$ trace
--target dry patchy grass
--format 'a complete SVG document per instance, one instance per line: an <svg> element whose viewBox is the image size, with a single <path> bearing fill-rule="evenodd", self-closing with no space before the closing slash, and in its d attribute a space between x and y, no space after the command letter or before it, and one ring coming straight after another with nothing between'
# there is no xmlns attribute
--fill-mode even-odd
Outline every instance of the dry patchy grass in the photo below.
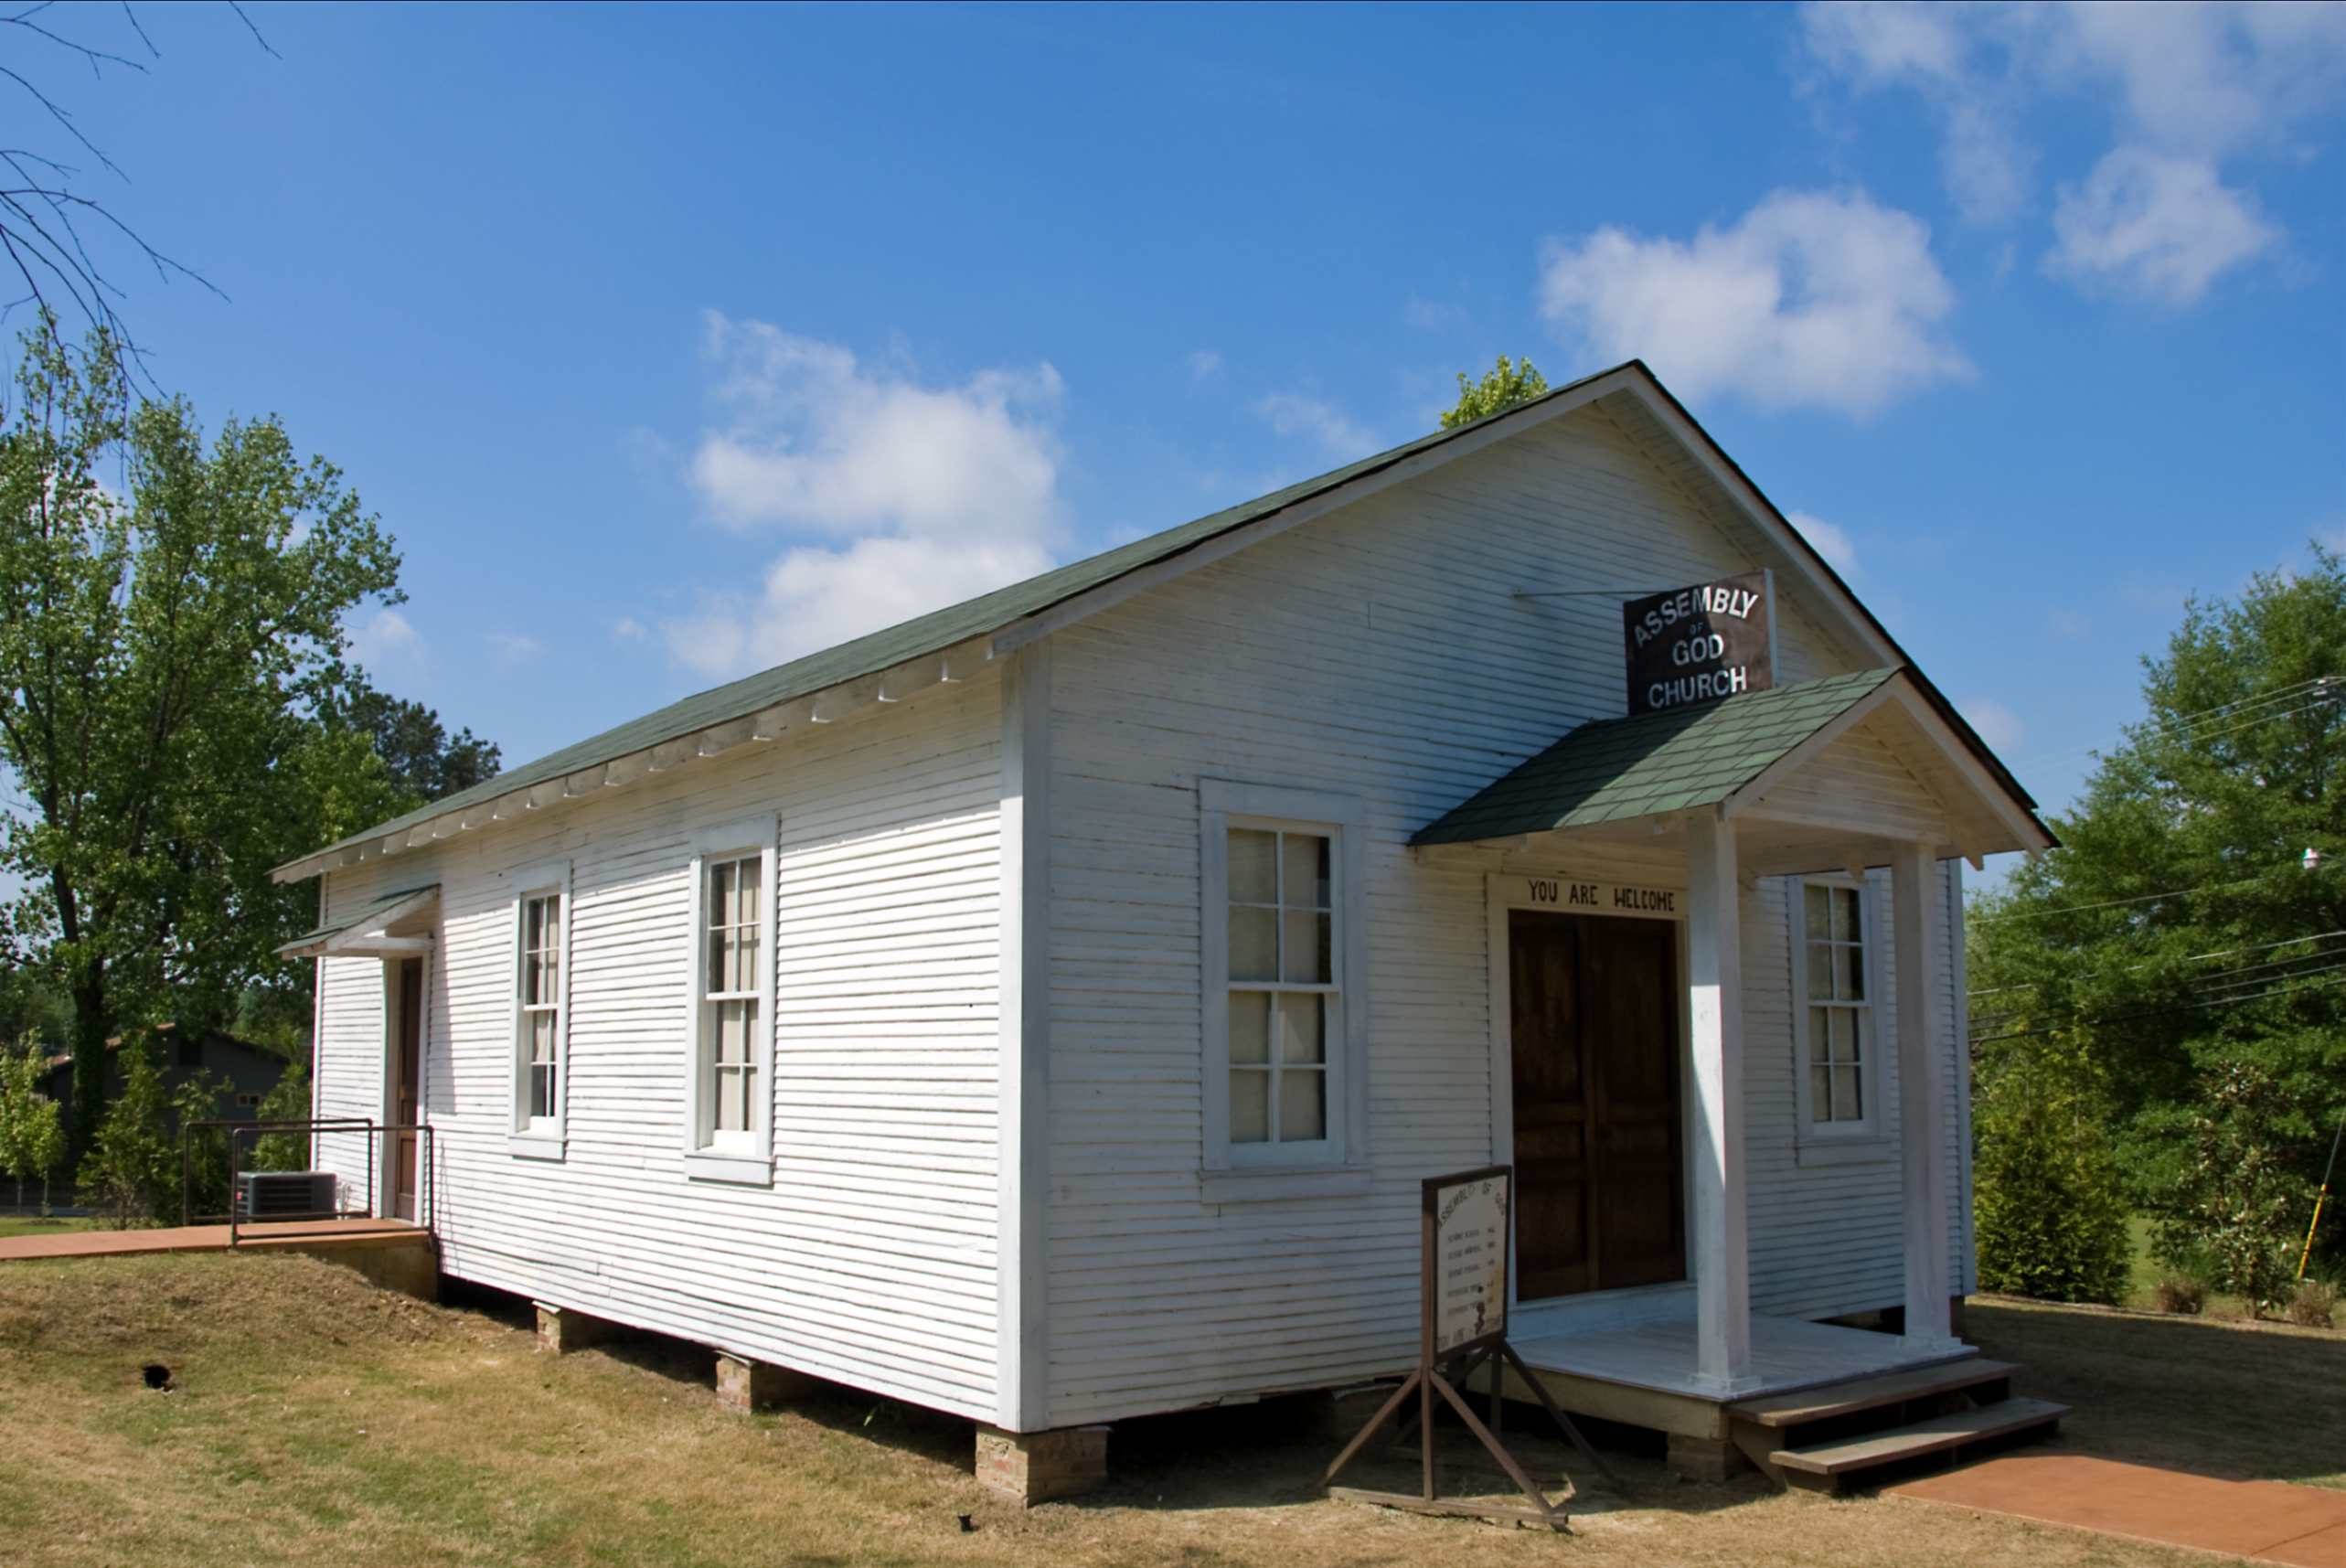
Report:
<svg viewBox="0 0 2346 1568"><path fill-rule="evenodd" d="M1840 1502L1769 1493L1755 1477L1721 1487L1677 1483L1653 1459L1622 1456L1626 1490L1576 1500L1573 1539L1397 1514L1319 1499L1313 1483L1334 1445L1301 1436L1274 1406L1126 1424L1115 1434L1113 1487L1095 1498L1023 1511L983 1493L970 1477L968 1424L841 1390L785 1412L743 1418L714 1406L706 1353L650 1339L556 1360L541 1357L518 1317L423 1306L369 1288L344 1270L297 1256L205 1254L0 1264L0 1421L12 1457L0 1470L0 1553L13 1568L86 1568L123 1563L335 1565L515 1564L816 1568L846 1563L1377 1567L1409 1564L1949 1564L1988 1562L2033 1568L2205 1561L2138 1545L1875 1499ZM2225 1474L2310 1475L2303 1424L2292 1445L2223 1411L2225 1401L2346 1432L2336 1351L2346 1339L2158 1321L2159 1339L2127 1343L2136 1320L1999 1305L1973 1324L1993 1349L2032 1361L2030 1388L2080 1401L2076 1445ZM1561 1444L1518 1440L1535 1473L1556 1477L1570 1460ZM138 1374L149 1360L171 1367L176 1390L148 1393ZM1445 1433L1446 1452L1464 1464L1465 1438Z"/></svg>

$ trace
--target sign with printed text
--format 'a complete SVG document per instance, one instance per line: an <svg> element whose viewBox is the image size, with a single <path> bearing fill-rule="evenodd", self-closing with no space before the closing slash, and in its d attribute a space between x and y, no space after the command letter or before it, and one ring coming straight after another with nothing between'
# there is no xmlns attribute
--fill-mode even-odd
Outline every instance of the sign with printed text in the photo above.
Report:
<svg viewBox="0 0 2346 1568"><path fill-rule="evenodd" d="M1762 571L1737 575L1631 601L1623 606L1629 715L1633 716L1707 702L1774 686L1772 575Z"/></svg>
<svg viewBox="0 0 2346 1568"><path fill-rule="evenodd" d="M1577 878L1529 875L1512 878L1508 906L1561 912L1669 919L1683 919L1684 896L1680 889L1610 882Z"/></svg>
<svg viewBox="0 0 2346 1568"><path fill-rule="evenodd" d="M1501 1167L1425 1181L1432 1352L1437 1357L1505 1334L1507 1326L1510 1188L1510 1169Z"/></svg>

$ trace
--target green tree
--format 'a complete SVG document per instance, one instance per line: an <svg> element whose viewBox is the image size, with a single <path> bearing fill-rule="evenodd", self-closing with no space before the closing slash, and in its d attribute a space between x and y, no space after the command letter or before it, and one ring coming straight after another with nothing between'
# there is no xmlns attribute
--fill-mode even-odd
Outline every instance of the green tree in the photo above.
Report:
<svg viewBox="0 0 2346 1568"><path fill-rule="evenodd" d="M2107 1104L2100 1072L2084 1039L2070 1031L2053 1030L2031 1037L2000 1057L1997 1071L1978 1084L1975 1120L1975 1221L1980 1284L1989 1290L2057 1301L2116 1303L2123 1293L2130 1260L2127 1210L2107 1129Z"/></svg>
<svg viewBox="0 0 2346 1568"><path fill-rule="evenodd" d="M73 1136L85 1141L100 1120L108 1037L167 1013L189 1028L217 1023L315 909L307 894L271 884L269 868L315 844L320 827L366 796L399 794L372 745L321 720L348 680L343 617L368 597L397 600L397 559L389 540L323 459L300 460L277 421L229 421L208 440L185 401L132 401L113 342L101 332L78 352L38 332L28 336L12 404L0 421L0 756L23 803L0 830L0 864L20 880L0 932L18 965L38 968L72 1005Z"/></svg>
<svg viewBox="0 0 2346 1568"><path fill-rule="evenodd" d="M2298 1236L2311 1197L2311 1187L2292 1168L2307 1131L2299 1108L2269 1072L2255 1063L2236 1060L2215 1069L2190 1121L2189 1151L2177 1183L2158 1205L2152 1245L2162 1261L2181 1268L2204 1264L2215 1288L2245 1297L2260 1315L2278 1311L2293 1287Z"/></svg>
<svg viewBox="0 0 2346 1568"><path fill-rule="evenodd" d="M400 789L413 799L408 810L484 782L498 772L501 754L497 744L476 737L468 728L448 735L437 712L419 702L392 697L373 688L362 676L355 676L329 705L325 721L367 736Z"/></svg>
<svg viewBox="0 0 2346 1568"><path fill-rule="evenodd" d="M246 1168L276 1171L293 1171L309 1168L310 1138L304 1131L262 1133L253 1140ZM298 1064L288 1067L258 1109L257 1119L265 1122L306 1121L310 1113L309 1078L304 1068Z"/></svg>
<svg viewBox="0 0 2346 1568"><path fill-rule="evenodd" d="M2075 809L2053 819L2063 847L2015 871L2003 893L1976 901L1967 926L1976 1057L1983 1082L1999 1071L1999 1059L2047 1027L2085 1028L2106 1078L2121 1163L2136 1207L2161 1211L2183 1188L2196 1155L2195 1114L2212 1073L2238 1061L2268 1074L2295 1120L2332 1125L2346 1107L2346 576L2339 556L2316 546L2308 570L2255 575L2236 599L2192 600L2162 655L2145 661L2145 715L2097 764ZM2310 1136L2290 1145L2293 1173L2311 1183L2320 1154Z"/></svg>
<svg viewBox="0 0 2346 1568"><path fill-rule="evenodd" d="M15 1177L18 1209L24 1205L24 1184L29 1177L41 1179L46 1211L48 1176L64 1156L64 1139L58 1104L47 1094L48 1054L37 1034L26 1035L0 1068L0 1169Z"/></svg>
<svg viewBox="0 0 2346 1568"><path fill-rule="evenodd" d="M76 1173L86 1196L112 1213L117 1229L127 1229L135 1218L160 1218L176 1209L177 1159L165 1122L169 1103L149 1045L143 1040L120 1046L124 1088L108 1108Z"/></svg>
<svg viewBox="0 0 2346 1568"><path fill-rule="evenodd" d="M1456 406L1441 416L1441 428L1450 429L1487 416L1543 394L1549 389L1548 383L1527 357L1515 361L1501 354L1492 370L1485 373L1478 381L1470 381L1466 372L1456 374L1460 395Z"/></svg>

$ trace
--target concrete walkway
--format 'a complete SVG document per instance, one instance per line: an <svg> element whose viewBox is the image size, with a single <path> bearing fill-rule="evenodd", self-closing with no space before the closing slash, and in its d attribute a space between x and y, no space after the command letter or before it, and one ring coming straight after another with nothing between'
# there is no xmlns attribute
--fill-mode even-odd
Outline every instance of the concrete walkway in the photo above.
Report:
<svg viewBox="0 0 2346 1568"><path fill-rule="evenodd" d="M1971 1465L1955 1472L1888 1488L1887 1495L2086 1530L2150 1542L2216 1552L2294 1568L2346 1568L2346 1491L2267 1481L2228 1481L2184 1472L2078 1456L2054 1454L2002 1457Z"/></svg>
<svg viewBox="0 0 2346 1568"><path fill-rule="evenodd" d="M76 1231L0 1238L0 1261L170 1253L224 1251L229 1247L229 1228L223 1224L121 1231L110 1230ZM398 1220L361 1219L250 1224L239 1226L238 1245L241 1248L293 1248L304 1251L411 1244L425 1235L419 1227Z"/></svg>

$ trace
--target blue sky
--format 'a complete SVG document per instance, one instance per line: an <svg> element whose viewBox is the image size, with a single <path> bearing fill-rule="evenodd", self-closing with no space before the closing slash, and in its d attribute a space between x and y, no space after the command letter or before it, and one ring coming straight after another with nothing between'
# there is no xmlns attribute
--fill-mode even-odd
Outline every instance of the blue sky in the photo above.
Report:
<svg viewBox="0 0 2346 1568"><path fill-rule="evenodd" d="M1458 371L1525 352L1555 381L1641 354L1829 554L2047 804L2059 806L2134 708L2138 655L2162 642L2187 592L2231 593L2255 569L2304 560L2308 539L2346 539L2346 7L1286 9L261 8L271 59L224 8L142 9L160 55L148 73L49 71L51 90L128 175L106 194L144 233L230 296L118 271L157 379L219 416L278 411L300 445L334 458L402 543L410 603L359 627L378 677L527 758L699 687L1244 497L1431 429ZM112 10L61 15L90 40L137 52Z"/></svg>

